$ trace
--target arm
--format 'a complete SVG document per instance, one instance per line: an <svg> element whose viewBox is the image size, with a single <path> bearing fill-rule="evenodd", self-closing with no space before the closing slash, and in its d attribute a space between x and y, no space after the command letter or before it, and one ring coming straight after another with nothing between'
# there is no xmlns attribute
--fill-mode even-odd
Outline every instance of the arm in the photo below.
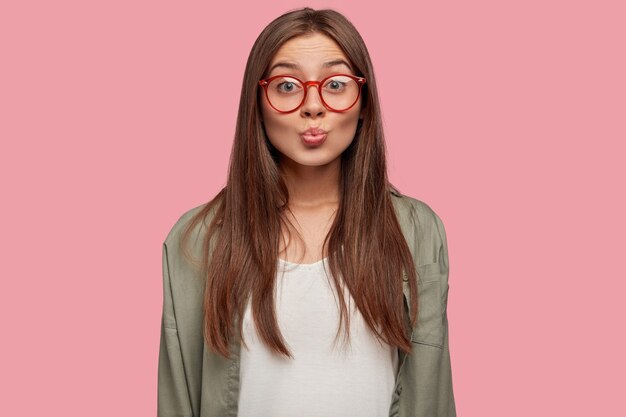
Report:
<svg viewBox="0 0 626 417"><path fill-rule="evenodd" d="M163 267L163 301L160 344L158 364L158 396L157 417L192 417L192 411L184 366L181 353L176 320L173 303L170 281L171 279L167 247L164 242L162 259Z"/></svg>
<svg viewBox="0 0 626 417"><path fill-rule="evenodd" d="M412 352L405 357L397 378L397 388L393 395L390 410L390 416L437 417L456 417L456 412L452 381L450 354L448 346L448 324L446 311L448 290L448 254L446 236L442 221L432 209L422 201L408 197L409 201L412 205L410 217L404 220L410 233L409 237L415 241L412 250L419 277L418 282L418 321L411 332Z"/></svg>
<svg viewBox="0 0 626 417"><path fill-rule="evenodd" d="M456 413L452 379L451 364L449 348L447 309L448 292L449 286L448 282L449 272L447 239L445 229L439 216L435 214L436 224L441 241L438 260L441 273L441 300L443 308L443 323L444 329L443 350L442 354L439 378L438 399L438 408L440 416L455 417Z"/></svg>

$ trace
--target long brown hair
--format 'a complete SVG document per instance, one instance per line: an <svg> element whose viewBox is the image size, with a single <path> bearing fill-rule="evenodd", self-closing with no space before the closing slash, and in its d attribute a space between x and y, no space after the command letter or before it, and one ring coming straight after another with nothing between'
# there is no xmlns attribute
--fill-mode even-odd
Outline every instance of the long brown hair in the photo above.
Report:
<svg viewBox="0 0 626 417"><path fill-rule="evenodd" d="M406 334L402 275L406 271L411 293L411 327L417 322L417 295L416 272L412 256L395 214L387 174L386 153L379 100L373 68L366 45L355 27L340 13L331 9L315 10L308 7L283 14L268 25L255 41L247 61L240 99L234 143L232 149L226 186L191 219L182 240L186 240L191 230L209 214L213 214L204 239L202 266L206 278L204 298L204 338L212 350L228 358L230 345L236 329L243 338L242 320L249 297L257 331L262 341L275 352L292 357L280 332L275 313L274 292L282 226L288 228L283 211L288 210L289 194L278 165L277 152L270 143L261 124L258 81L264 77L272 58L283 43L294 37L318 32L329 36L340 46L359 76L367 78L362 94L363 120L359 121L353 142L341 155L340 202L334 220L323 244L328 254L328 262L341 309L338 335L343 322L349 340L350 316L347 310L342 285L348 290L364 320L378 339L411 353L411 343Z"/></svg>

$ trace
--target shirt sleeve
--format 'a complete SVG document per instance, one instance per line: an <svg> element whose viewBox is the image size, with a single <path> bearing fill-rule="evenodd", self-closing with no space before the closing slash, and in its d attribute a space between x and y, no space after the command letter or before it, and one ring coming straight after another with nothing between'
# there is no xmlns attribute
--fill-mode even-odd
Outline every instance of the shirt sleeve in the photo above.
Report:
<svg viewBox="0 0 626 417"><path fill-rule="evenodd" d="M184 365L181 352L171 288L171 278L167 248L164 242L162 259L163 267L163 300L158 368L158 394L157 417L192 417L192 410Z"/></svg>
<svg viewBox="0 0 626 417"><path fill-rule="evenodd" d="M443 308L443 330L444 332L443 345L439 378L438 401L438 416L444 417L456 417L456 412L452 378L451 363L449 345L447 311L447 305L449 284L448 281L449 273L448 250L447 239L445 229L439 216L435 214L436 223L441 242L438 259L441 275L441 300Z"/></svg>

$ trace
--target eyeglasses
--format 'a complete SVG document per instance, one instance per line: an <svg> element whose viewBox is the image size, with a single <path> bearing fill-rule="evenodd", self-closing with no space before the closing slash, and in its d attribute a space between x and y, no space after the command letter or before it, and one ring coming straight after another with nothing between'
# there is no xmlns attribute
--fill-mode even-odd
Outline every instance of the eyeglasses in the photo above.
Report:
<svg viewBox="0 0 626 417"><path fill-rule="evenodd" d="M367 82L365 78L347 74L333 74L320 81L303 81L291 75L278 75L259 81L259 85L264 88L265 96L272 108L281 113L289 113L295 111L303 105L306 99L309 86L317 86L323 105L329 110L337 112L345 112L354 106L360 97L363 84Z"/></svg>

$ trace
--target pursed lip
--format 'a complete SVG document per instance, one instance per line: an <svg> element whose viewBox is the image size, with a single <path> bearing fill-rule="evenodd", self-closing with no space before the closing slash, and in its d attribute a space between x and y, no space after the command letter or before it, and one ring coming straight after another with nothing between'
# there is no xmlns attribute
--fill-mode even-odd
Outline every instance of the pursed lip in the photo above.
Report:
<svg viewBox="0 0 626 417"><path fill-rule="evenodd" d="M313 136L322 135L327 133L327 131L317 127L312 127L308 129L301 133L301 135L309 135Z"/></svg>

